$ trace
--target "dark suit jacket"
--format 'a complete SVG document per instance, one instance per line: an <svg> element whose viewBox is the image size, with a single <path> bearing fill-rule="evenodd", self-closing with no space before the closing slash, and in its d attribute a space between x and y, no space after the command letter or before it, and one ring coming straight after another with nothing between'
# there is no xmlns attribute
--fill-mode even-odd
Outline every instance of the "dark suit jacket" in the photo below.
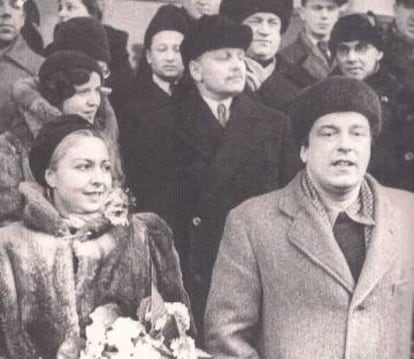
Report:
<svg viewBox="0 0 414 359"><path fill-rule="evenodd" d="M333 63L331 66L324 57L320 50L309 41L302 31L297 40L280 52L280 57L295 69L293 78L297 86L304 88L319 80L326 78L333 69Z"/></svg>
<svg viewBox="0 0 414 359"><path fill-rule="evenodd" d="M199 94L197 89L192 89L185 98L181 98L174 104L148 116L138 129L130 129L129 136L134 140L129 150L129 164L126 169L130 185L137 197L138 210L154 211L167 219L175 232L176 245L180 256L186 283L193 301L196 318L200 324L208 291L211 273L221 237L225 218L230 209L252 196L267 192L285 185L297 172L299 160L291 135L289 122L284 115L260 104L243 94L234 99L231 108L231 115L225 129L221 127L209 108Z"/></svg>

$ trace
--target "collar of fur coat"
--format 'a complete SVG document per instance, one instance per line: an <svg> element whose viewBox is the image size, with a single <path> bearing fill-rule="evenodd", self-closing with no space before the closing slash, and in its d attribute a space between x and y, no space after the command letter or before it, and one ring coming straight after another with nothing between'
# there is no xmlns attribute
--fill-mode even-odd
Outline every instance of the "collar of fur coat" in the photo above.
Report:
<svg viewBox="0 0 414 359"><path fill-rule="evenodd" d="M80 240L84 240L92 238L96 238L109 231L119 223L114 223L110 216L107 216L108 211L108 207L113 208L126 220L120 223L126 225L128 222L127 218L128 208L128 197L119 189L114 189L104 206L105 211L99 212L95 215L86 218L72 217L63 218L48 199L44 188L35 182L22 182L19 187L19 190L25 198L26 203L23 215L23 222L28 228L55 236L60 237L74 235Z"/></svg>

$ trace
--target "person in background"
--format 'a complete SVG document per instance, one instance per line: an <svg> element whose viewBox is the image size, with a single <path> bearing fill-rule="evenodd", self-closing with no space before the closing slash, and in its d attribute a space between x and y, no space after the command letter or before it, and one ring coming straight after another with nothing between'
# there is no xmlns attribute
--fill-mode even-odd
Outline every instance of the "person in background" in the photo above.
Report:
<svg viewBox="0 0 414 359"><path fill-rule="evenodd" d="M21 31L21 33L26 42L33 51L38 54L42 56L44 49L44 45L42 36L41 36L39 28L40 24L40 15L39 10L34 0L25 0L25 6L24 4L26 15L25 22Z"/></svg>
<svg viewBox="0 0 414 359"><path fill-rule="evenodd" d="M193 23L200 18L205 15L214 15L219 13L219 11L221 0L184 0L183 3L182 9L188 20Z"/></svg>
<svg viewBox="0 0 414 359"><path fill-rule="evenodd" d="M390 71L396 76L399 81L403 81L405 83L406 76L410 76L414 71L414 0L395 0L394 7L395 18L384 35L385 40L384 57L384 63L386 63Z"/></svg>
<svg viewBox="0 0 414 359"><path fill-rule="evenodd" d="M0 2L0 69L2 74L1 78L0 93L0 134L10 129L16 110L11 97L12 85L19 79L36 75L43 60L43 58L32 51L22 37L21 32L25 22L25 1L8 0Z"/></svg>
<svg viewBox="0 0 414 359"><path fill-rule="evenodd" d="M161 7L151 21L144 35L145 63L141 66L136 79L132 97L128 104L129 117L133 123L135 117L146 116L146 114L150 111L159 109L171 103L172 90L183 74L184 68L180 51L180 45L189 26L187 21L178 8L172 5L166 5Z"/></svg>
<svg viewBox="0 0 414 359"><path fill-rule="evenodd" d="M24 149L24 145L15 132L19 130L15 127L14 120L18 112L17 107L12 99L12 86L17 80L36 75L42 62L43 58L32 51L22 36L22 30L25 23L27 6L24 1L6 0L0 2L0 71L1 75L0 94L0 226L12 220L18 219L21 213L22 202L15 199L20 197L17 189L19 181L24 176L23 169L20 163L20 155Z"/></svg>
<svg viewBox="0 0 414 359"><path fill-rule="evenodd" d="M252 40L251 29L247 26L238 24L223 15L203 16L186 35L181 46L183 61L191 79L191 88L181 92L177 88L177 95L171 105L149 115L137 130L130 132L132 146L129 150L126 171L130 186L136 196L139 210L158 213L170 223L175 234L177 249L179 253L186 286L190 294L197 326L202 329L202 319L209 286L211 273L223 229L225 217L230 209L249 197L283 186L294 176L298 167L298 157L290 131L290 124L285 115L265 106L242 93L245 86L245 52Z"/></svg>
<svg viewBox="0 0 414 359"><path fill-rule="evenodd" d="M0 229L0 285L2 289L0 297L1 326L0 331L0 357L11 359L33 358L54 359L78 359L85 339L85 328L90 322L89 315L98 307L109 304L115 306L120 315L136 319L138 308L142 299L151 293L152 278L150 273L157 277L156 286L165 301L181 302L189 307L188 297L183 287L181 271L170 228L160 217L150 213L129 215L126 195L113 186L111 171L111 158L104 139L97 134L89 123L77 115L65 115L54 122L50 122L43 127L33 143L28 162L36 182L23 182L20 187L25 196L26 204L23 220Z"/></svg>
<svg viewBox="0 0 414 359"><path fill-rule="evenodd" d="M299 35L298 39L281 51L280 56L288 63L295 67L295 82L300 88L304 88L319 80L326 78L334 68L334 62L331 54L329 50L328 43L332 29L339 17L341 11L347 2L347 0L301 0L301 6L298 11L303 23L303 28Z"/></svg>
<svg viewBox="0 0 414 359"><path fill-rule="evenodd" d="M412 97L407 96L410 90L389 71L387 64L383 62L384 50L384 45L380 30L373 19L363 14L351 14L341 18L334 27L329 44L330 49L336 60L337 68L333 73L365 81L375 90L381 102L383 124L381 134L373 150L369 172L384 185L414 191L414 163L407 154L414 152L414 128L412 123L407 120L407 114L403 113L406 108L412 104Z"/></svg>
<svg viewBox="0 0 414 359"><path fill-rule="evenodd" d="M110 99L116 113L119 123L122 124L124 118L123 111L126 101L131 98L133 91L133 78L134 74L129 59L129 55L127 47L128 41L128 34L124 31L115 28L106 24L102 24L106 34L108 41L110 53L110 58L107 64L110 74L105 85L113 89ZM89 0L58 0L60 24L77 17L91 17L102 23L105 1ZM54 30L57 31L60 25L59 23Z"/></svg>
<svg viewBox="0 0 414 359"><path fill-rule="evenodd" d="M316 83L300 94L291 106L290 116L296 141L301 146L300 155L306 167L284 188L249 200L229 213L215 266L205 317L206 349L215 359L234 358L277 359L298 358L337 359L350 358L409 358L413 295L413 222L414 198L412 193L381 186L367 171L372 146L377 140L381 126L381 105L377 95L366 83L353 78L334 76Z"/></svg>
<svg viewBox="0 0 414 359"><path fill-rule="evenodd" d="M247 92L252 92L258 96L255 97L266 105L276 109L282 110L287 108L292 99L297 95L300 89L289 77L294 76L294 68L284 61L281 57L277 55L281 41L281 37L285 32L289 24L290 18L292 14L292 6L287 5L287 3L274 0L223 0L221 4L220 13L229 17L240 23L247 25L252 29L253 35L253 40L246 53L246 58Z"/></svg>

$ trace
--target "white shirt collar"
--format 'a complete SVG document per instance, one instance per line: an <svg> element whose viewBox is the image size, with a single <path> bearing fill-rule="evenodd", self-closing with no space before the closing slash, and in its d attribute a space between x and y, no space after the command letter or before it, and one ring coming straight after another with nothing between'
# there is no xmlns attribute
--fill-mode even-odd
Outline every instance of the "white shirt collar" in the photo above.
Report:
<svg viewBox="0 0 414 359"><path fill-rule="evenodd" d="M230 115L230 107L234 98L230 97L224 100L220 101L215 100L204 96L202 96L203 99L207 104L214 115L216 119L218 119L218 115L217 110L219 104L224 104L226 108L227 119L229 119Z"/></svg>

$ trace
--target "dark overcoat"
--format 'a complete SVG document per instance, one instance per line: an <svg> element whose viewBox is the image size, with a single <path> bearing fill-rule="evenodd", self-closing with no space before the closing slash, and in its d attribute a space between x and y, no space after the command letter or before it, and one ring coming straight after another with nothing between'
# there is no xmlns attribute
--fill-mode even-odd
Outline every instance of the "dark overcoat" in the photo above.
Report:
<svg viewBox="0 0 414 359"><path fill-rule="evenodd" d="M196 318L200 324L209 287L211 273L222 234L225 218L230 209L250 197L284 186L298 170L298 154L294 146L287 118L281 113L266 107L243 94L233 99L230 118L225 128L221 127L211 111L195 88L174 104L148 117L146 124L135 133L131 130L130 135L136 139L134 148L129 149L129 163L126 174L137 197L137 205L140 210L144 208L151 209L167 219L175 232L176 246L179 251L185 282L192 298Z"/></svg>
<svg viewBox="0 0 414 359"><path fill-rule="evenodd" d="M299 175L286 188L248 200L229 214L214 272L206 313L206 349L217 359L231 358L272 359L302 358L335 359L369 358L382 359L398 358L408 359L410 346L410 327L412 303L412 249L414 224L412 217L414 199L413 194L380 186L372 177L366 176L373 193L375 225L359 280L355 282L344 256L334 237L332 228L324 222L312 202L303 192Z"/></svg>

